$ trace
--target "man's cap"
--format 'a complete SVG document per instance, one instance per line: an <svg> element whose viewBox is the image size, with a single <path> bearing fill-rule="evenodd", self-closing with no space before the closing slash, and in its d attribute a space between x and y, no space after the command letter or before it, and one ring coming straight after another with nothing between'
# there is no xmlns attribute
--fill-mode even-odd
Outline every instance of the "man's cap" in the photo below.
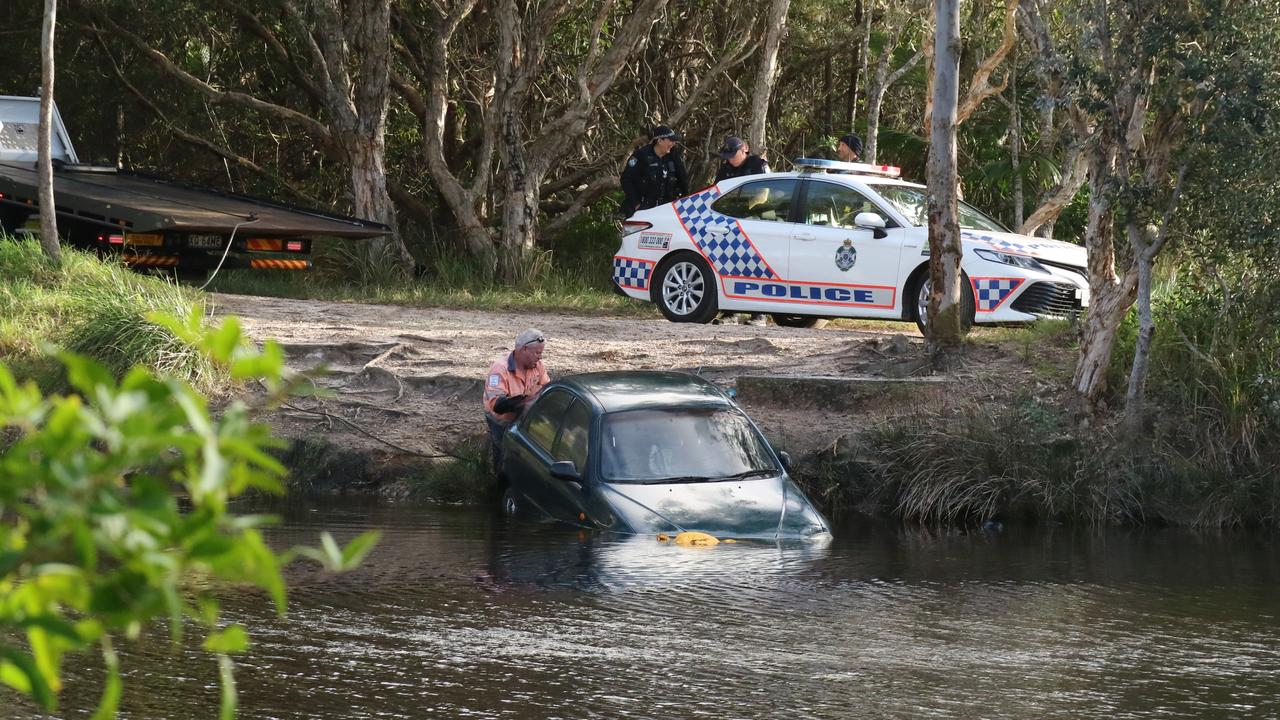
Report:
<svg viewBox="0 0 1280 720"><path fill-rule="evenodd" d="M669 139L675 142L681 142L682 139L679 133L666 126L659 125L653 128L650 137L651 141L655 141L661 139Z"/></svg>
<svg viewBox="0 0 1280 720"><path fill-rule="evenodd" d="M747 144L741 138L734 136L727 136L718 152L721 158L727 160L733 156L738 150Z"/></svg>
<svg viewBox="0 0 1280 720"><path fill-rule="evenodd" d="M527 345L544 343L546 339L540 330L533 328L528 328L517 335L514 349L519 350Z"/></svg>
<svg viewBox="0 0 1280 720"><path fill-rule="evenodd" d="M861 156L863 151L863 144L861 139L857 135L850 133L840 137L838 141L844 143L859 156Z"/></svg>

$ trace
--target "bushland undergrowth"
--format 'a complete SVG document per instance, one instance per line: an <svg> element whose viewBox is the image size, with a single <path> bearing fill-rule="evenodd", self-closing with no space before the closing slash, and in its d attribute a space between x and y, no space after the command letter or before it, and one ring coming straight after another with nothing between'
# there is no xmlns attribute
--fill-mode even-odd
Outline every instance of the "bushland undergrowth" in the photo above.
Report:
<svg viewBox="0 0 1280 720"><path fill-rule="evenodd" d="M813 459L802 472L802 480L832 514L856 510L895 515L914 522L950 524L980 523L990 519L1048 519L1095 523L1160 523L1202 527L1280 527L1280 332L1280 293L1263 283L1243 283L1232 290L1186 277L1167 285L1156 306L1158 328L1147 389L1150 412L1146 429L1137 437L1122 435L1119 428L1125 378L1135 335L1130 318L1112 369L1111 398L1098 415L1083 422L1069 411L1064 379L1037 372L1042 382L1056 383L1060 392L1033 394L1026 387L999 399L912 409L842 441ZM1035 347L1050 339L1033 329L1023 359L1035 365L1040 356Z"/></svg>

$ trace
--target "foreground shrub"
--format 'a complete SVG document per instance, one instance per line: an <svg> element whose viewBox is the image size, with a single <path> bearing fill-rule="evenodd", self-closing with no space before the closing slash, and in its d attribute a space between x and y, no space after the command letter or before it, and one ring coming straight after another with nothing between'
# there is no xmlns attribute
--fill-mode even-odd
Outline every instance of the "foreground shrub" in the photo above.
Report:
<svg viewBox="0 0 1280 720"><path fill-rule="evenodd" d="M207 401L187 382L137 366L119 380L102 364L74 353L61 354L73 394L45 396L32 382L21 384L0 364L0 602L0 681L29 697L46 713L56 709L65 654L98 649L107 679L96 717L114 717L124 686L116 642L136 638L158 621L165 621L176 643L189 620L204 632L203 648L217 658L222 685L222 718L233 716L237 703L230 656L248 648L247 628L221 623L216 592L220 583L246 584L264 590L282 614L287 602L280 567L299 554L319 560L332 571L353 567L371 548L377 535L363 534L343 550L325 533L321 546L277 553L268 548L259 529L269 518L230 515L228 501L250 490L278 492L284 468L266 452L275 444L265 426L250 422L250 408L235 401L216 420L210 417ZM261 378L276 403L294 387L284 374L280 347L269 344L262 352L246 347L234 318L206 333L197 310L183 323L159 314L147 318L225 369L235 379ZM24 639L19 646L7 644L13 636Z"/></svg>

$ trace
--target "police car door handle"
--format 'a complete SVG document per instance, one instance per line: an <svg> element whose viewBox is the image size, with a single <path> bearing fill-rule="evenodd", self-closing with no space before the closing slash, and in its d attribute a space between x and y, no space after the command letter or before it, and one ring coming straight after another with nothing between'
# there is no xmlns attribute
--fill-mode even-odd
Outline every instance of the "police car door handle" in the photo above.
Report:
<svg viewBox="0 0 1280 720"><path fill-rule="evenodd" d="M794 235L795 239L807 242L812 241L817 239L815 235L810 233L799 233Z"/></svg>
<svg viewBox="0 0 1280 720"><path fill-rule="evenodd" d="M719 228L713 227L706 230L707 234L715 236L720 237L727 235L729 231L727 228Z"/></svg>

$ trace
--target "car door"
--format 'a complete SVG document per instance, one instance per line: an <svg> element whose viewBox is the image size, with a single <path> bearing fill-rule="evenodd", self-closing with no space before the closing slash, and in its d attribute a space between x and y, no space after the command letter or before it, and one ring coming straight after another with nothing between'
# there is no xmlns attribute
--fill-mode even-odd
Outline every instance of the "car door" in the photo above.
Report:
<svg viewBox="0 0 1280 720"><path fill-rule="evenodd" d="M801 220L804 224L795 231L790 248L791 294L796 301L827 309L832 315L850 315L864 317L896 317L897 293L896 286L903 235L903 228L889 227L881 233L855 226L855 218L861 212L877 213L889 225L897 225L863 193L849 185L811 178L805 187Z"/></svg>
<svg viewBox="0 0 1280 720"><path fill-rule="evenodd" d="M772 298L766 291L784 281L788 273L791 236L795 230L797 178L764 178L743 183L729 191L712 203L712 209L719 220L703 227L703 240L695 239L721 280L721 308L743 310L769 310Z"/></svg>
<svg viewBox="0 0 1280 720"><path fill-rule="evenodd" d="M543 393L509 432L512 440L505 445L504 472L517 496L551 517L563 517L566 511L556 509L562 495L554 485L564 482L550 476L550 466L553 461L552 451L565 414L576 399L573 394L561 388L553 388Z"/></svg>

